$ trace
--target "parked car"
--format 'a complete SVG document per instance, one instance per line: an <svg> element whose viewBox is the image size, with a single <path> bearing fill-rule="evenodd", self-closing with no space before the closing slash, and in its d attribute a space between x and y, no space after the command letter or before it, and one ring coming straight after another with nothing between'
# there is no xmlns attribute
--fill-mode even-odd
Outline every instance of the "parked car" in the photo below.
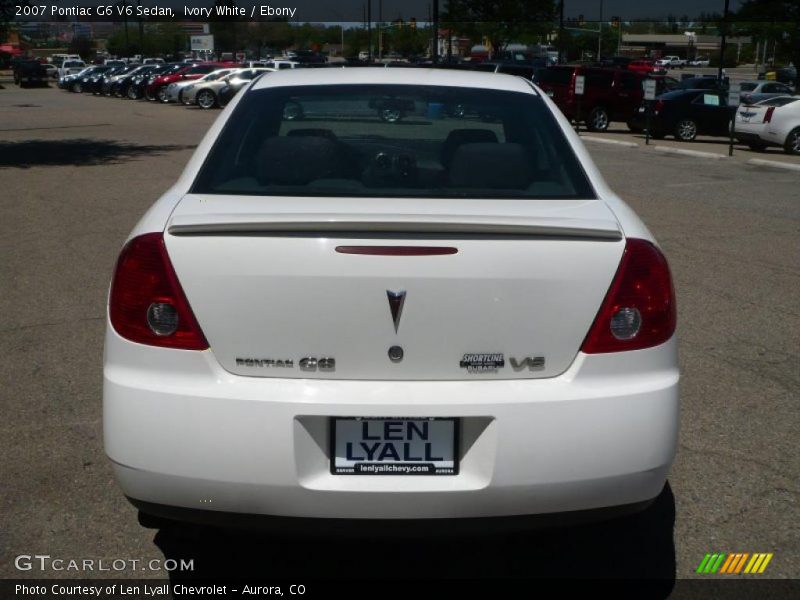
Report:
<svg viewBox="0 0 800 600"><path fill-rule="evenodd" d="M744 81L740 82L740 95L741 103L746 104L755 104L763 100L774 97L792 95L794 90L788 85L774 81L755 80L753 81Z"/></svg>
<svg viewBox="0 0 800 600"><path fill-rule="evenodd" d="M121 98L131 98L129 91L131 87L137 81L153 72L160 63L151 63L149 64L142 64L137 66L131 70L123 73L113 79L110 83L110 95Z"/></svg>
<svg viewBox="0 0 800 600"><path fill-rule="evenodd" d="M698 89L692 90L676 89L657 96L652 112L650 123L650 135L657 139L670 135L681 141L693 141L697 135L723 136L729 134L731 122L737 107L727 106L727 94L721 91ZM643 130L646 126L646 108L643 103L633 120L634 124Z"/></svg>
<svg viewBox="0 0 800 600"><path fill-rule="evenodd" d="M646 74L664 74L667 70L661 66L656 65L655 61L646 59L636 59L627 64L627 69L636 72Z"/></svg>
<svg viewBox="0 0 800 600"><path fill-rule="evenodd" d="M737 111L734 132L735 137L755 150L762 150L769 146L781 146L787 154L800 155L800 97L794 96L783 96L767 99L753 105L740 105Z"/></svg>
<svg viewBox="0 0 800 600"><path fill-rule="evenodd" d="M43 85L47 85L50 77L47 69L45 65L36 60L18 60L13 63L13 79L15 84L21 87L32 84Z"/></svg>
<svg viewBox="0 0 800 600"><path fill-rule="evenodd" d="M710 65L710 61L708 57L699 56L692 60L688 62L689 65L699 67L707 67Z"/></svg>
<svg viewBox="0 0 800 600"><path fill-rule="evenodd" d="M526 515L596 517L640 510L661 494L678 445L679 399L675 296L667 260L644 224L608 187L567 120L529 84L519 78L477 72L409 69L277 71L256 81L211 128L181 176L132 230L116 264L108 300L103 375L104 444L110 467L125 496L143 513L163 520L250 519L271 516L325 519L385 520L406 528L409 519L439 520ZM446 120L432 128L424 107L450 104L482 106L497 122ZM387 125L375 114L362 118L363 107L388 97L417 108L401 126ZM329 106L329 116L307 124L282 119L288 101Z"/></svg>
<svg viewBox="0 0 800 600"><path fill-rule="evenodd" d="M81 93L85 91L90 91L91 87L91 80L95 77L111 70L111 67L100 65L93 65L74 75L64 78L62 87L74 93Z"/></svg>
<svg viewBox="0 0 800 600"><path fill-rule="evenodd" d="M169 84L166 89L167 102L184 103L183 93L187 88L201 85L208 82L216 81L241 69L233 68L225 68L223 69L218 69L207 74L196 80L189 80L179 81ZM194 102L188 102L189 105Z"/></svg>
<svg viewBox="0 0 800 600"><path fill-rule="evenodd" d="M215 100L217 106L226 106L240 90L247 85L254 79L266 73L274 72L276 69L262 68L255 68L238 71L225 78L225 83L219 90ZM210 90L200 90L196 95L196 104L202 108L209 108L208 103L212 101L209 96Z"/></svg>
<svg viewBox="0 0 800 600"><path fill-rule="evenodd" d="M670 68L682 68L686 66L687 62L686 60L674 55L670 55L657 60L655 64L659 66Z"/></svg>
<svg viewBox="0 0 800 600"><path fill-rule="evenodd" d="M539 71L537 84L556 104L569 119L584 122L591 131L605 131L612 121L629 122L635 114L643 99L643 82L646 76L642 73L626 70L564 65L552 67ZM673 85L676 80L663 76L653 76L661 90ZM584 94L579 100L575 92L576 76L584 75ZM580 115L577 114L580 101Z"/></svg>
<svg viewBox="0 0 800 600"><path fill-rule="evenodd" d="M686 77L681 79L676 86L682 89L702 89L720 91L726 91L729 86L729 79L726 77L720 81L716 76L698 76L696 77Z"/></svg>
<svg viewBox="0 0 800 600"><path fill-rule="evenodd" d="M264 67L277 70L289 69L293 69L303 65L299 62L294 60L282 59L274 59L265 62Z"/></svg>
<svg viewBox="0 0 800 600"><path fill-rule="evenodd" d="M201 108L208 109L224 105L220 98L220 92L225 88L233 85L236 91L262 73L275 71L276 69L258 68L250 69L237 69L225 76L212 81L201 82L184 89L182 95L184 104L195 104ZM233 97L231 93L228 98Z"/></svg>
<svg viewBox="0 0 800 600"><path fill-rule="evenodd" d="M47 72L48 78L54 80L58 80L58 71L57 66L47 63L43 65Z"/></svg>
<svg viewBox="0 0 800 600"><path fill-rule="evenodd" d="M101 88L101 93L106 96L111 97L115 91L115 85L126 76L140 68L140 64L132 63L120 68L113 73L104 77Z"/></svg>
<svg viewBox="0 0 800 600"><path fill-rule="evenodd" d="M197 80L211 72L220 68L232 67L235 68L236 64L228 62L223 63L211 62L188 65L183 68L176 71L160 75L153 80L146 88L146 97L156 99L162 102L168 102L166 91L167 86L172 83L189 80Z"/></svg>
<svg viewBox="0 0 800 600"><path fill-rule="evenodd" d="M78 60L66 59L58 70L59 79L66 77L66 76L76 74L80 72L85 69L87 65L82 60Z"/></svg>
<svg viewBox="0 0 800 600"><path fill-rule="evenodd" d="M157 99L153 96L148 96L148 89L153 90L152 85L155 80L159 77L168 76L186 68L185 63L167 63L163 65L153 65L148 73L134 79L128 89L128 97L132 99L145 98L151 101Z"/></svg>

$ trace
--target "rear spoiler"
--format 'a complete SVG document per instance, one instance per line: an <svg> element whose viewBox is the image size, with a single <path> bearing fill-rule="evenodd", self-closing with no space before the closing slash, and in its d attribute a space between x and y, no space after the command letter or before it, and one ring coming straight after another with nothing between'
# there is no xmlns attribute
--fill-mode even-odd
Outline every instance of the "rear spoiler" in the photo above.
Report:
<svg viewBox="0 0 800 600"><path fill-rule="evenodd" d="M266 215L262 214L218 214L174 216L167 227L168 233L176 236L199 235L242 235L247 234L270 235L295 234L372 234L395 233L401 234L450 235L468 234L490 236L564 237L612 240L620 240L624 237L616 221L604 220L534 217L497 217L445 215L398 214L388 215L308 213L290 214L286 213Z"/></svg>

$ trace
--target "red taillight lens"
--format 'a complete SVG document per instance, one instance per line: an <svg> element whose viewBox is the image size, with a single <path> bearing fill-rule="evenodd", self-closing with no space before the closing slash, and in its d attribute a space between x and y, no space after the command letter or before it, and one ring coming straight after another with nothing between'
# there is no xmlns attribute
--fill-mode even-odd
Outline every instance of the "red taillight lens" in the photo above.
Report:
<svg viewBox="0 0 800 600"><path fill-rule="evenodd" d="M591 328L580 350L587 354L617 352L642 349L665 343L673 335L676 325L676 305L669 267L663 254L652 244L644 240L629 238L617 272Z"/></svg>
<svg viewBox="0 0 800 600"><path fill-rule="evenodd" d="M193 314L170 261L161 233L149 233L130 240L123 249L118 260L111 288L109 307L111 324L118 334L127 339L142 344L188 350L204 350L208 348L208 344Z"/></svg>
<svg viewBox="0 0 800 600"><path fill-rule="evenodd" d="M775 106L770 106L767 110L764 117L764 123L770 123L771 121L772 116L775 110Z"/></svg>

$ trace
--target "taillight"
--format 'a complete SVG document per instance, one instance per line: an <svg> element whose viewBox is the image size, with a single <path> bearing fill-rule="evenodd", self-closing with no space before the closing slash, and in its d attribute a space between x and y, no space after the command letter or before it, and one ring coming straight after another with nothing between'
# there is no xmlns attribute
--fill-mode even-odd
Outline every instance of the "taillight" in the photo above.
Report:
<svg viewBox="0 0 800 600"><path fill-rule="evenodd" d="M772 116L775 110L775 106L769 106L767 110L764 117L764 123L770 123L771 121Z"/></svg>
<svg viewBox="0 0 800 600"><path fill-rule="evenodd" d="M208 344L193 314L170 261L161 233L148 233L130 240L123 249L118 260L111 288L109 307L111 324L118 334L131 341L148 345L190 350L203 350L208 348Z"/></svg>
<svg viewBox="0 0 800 600"><path fill-rule="evenodd" d="M581 351L587 354L617 352L642 349L662 344L671 338L676 328L676 305L669 267L663 254L651 243L640 239L629 238L616 274L590 330L582 345Z"/></svg>
<svg viewBox="0 0 800 600"><path fill-rule="evenodd" d="M655 102L654 110L654 114L658 114L663 108L664 106L664 102L663 100L659 100Z"/></svg>

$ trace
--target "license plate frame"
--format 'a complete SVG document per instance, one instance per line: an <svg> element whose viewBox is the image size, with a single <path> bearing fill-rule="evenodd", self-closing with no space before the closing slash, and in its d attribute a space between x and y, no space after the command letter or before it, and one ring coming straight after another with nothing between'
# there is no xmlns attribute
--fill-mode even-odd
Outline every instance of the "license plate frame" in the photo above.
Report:
<svg viewBox="0 0 800 600"><path fill-rule="evenodd" d="M458 475L460 467L459 455L461 420L456 417L329 417L329 456L330 474L335 475L348 475L429 476L433 475L448 476ZM348 466L340 466L337 445L338 432L336 427L340 423L345 423L352 429L355 422L362 427L366 423L400 422L407 431L408 423L435 423L437 428L448 423L452 426L451 438L452 436L451 460L442 462L451 462L452 466L428 462L422 460L413 462L403 461L365 461ZM384 444L388 441L405 443L405 441L392 438L379 440ZM413 467L426 467L425 471L409 470ZM424 427L415 427L414 431L420 431Z"/></svg>

